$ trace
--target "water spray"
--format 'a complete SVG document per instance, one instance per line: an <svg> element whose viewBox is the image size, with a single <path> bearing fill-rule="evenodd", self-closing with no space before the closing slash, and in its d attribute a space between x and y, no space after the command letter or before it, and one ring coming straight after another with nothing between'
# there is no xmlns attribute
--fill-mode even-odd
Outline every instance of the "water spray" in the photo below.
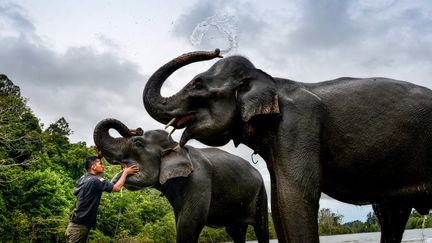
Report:
<svg viewBox="0 0 432 243"><path fill-rule="evenodd" d="M221 49L221 54L226 54L231 51L236 50L238 46L238 31L237 20L235 16L229 15L215 15L210 17L198 24L194 29L190 37L190 41L193 46L196 46L202 43L203 38L210 29L212 27L217 28L218 32L222 34L227 38L228 42L228 47L225 49Z"/></svg>

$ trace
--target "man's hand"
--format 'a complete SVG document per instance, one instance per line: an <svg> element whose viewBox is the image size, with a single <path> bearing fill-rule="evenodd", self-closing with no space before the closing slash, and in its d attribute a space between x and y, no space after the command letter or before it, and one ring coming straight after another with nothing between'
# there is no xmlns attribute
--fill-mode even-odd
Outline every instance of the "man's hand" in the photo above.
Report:
<svg viewBox="0 0 432 243"><path fill-rule="evenodd" d="M136 165L133 165L129 167L125 164L123 168L123 174L129 175L132 174L136 174L139 170Z"/></svg>
<svg viewBox="0 0 432 243"><path fill-rule="evenodd" d="M128 167L127 164L124 164L123 167L123 171L121 176L119 179L113 186L112 192L119 192L125 183L126 179L127 176L131 174L136 174L139 170L136 165L135 165Z"/></svg>

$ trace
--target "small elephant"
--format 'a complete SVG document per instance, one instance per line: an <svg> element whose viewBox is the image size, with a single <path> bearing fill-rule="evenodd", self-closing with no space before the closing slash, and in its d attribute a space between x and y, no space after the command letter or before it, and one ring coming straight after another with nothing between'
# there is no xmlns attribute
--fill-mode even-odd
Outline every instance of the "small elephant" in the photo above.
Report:
<svg viewBox="0 0 432 243"><path fill-rule="evenodd" d="M216 148L206 148L200 149L189 146L181 147L163 130L152 130L144 133L140 130L131 130L118 120L112 119L105 119L98 123L94 131L94 142L98 149L109 163L118 163L118 161L127 161L128 166L135 165L140 169L138 173L127 177L125 187L130 190L137 190L147 187L152 187L162 192L168 199L174 210L177 234L177 242L198 242L199 236L204 226L225 227L228 234L233 238L234 242L245 242L247 226L253 225L258 242L268 242L268 214L267 197L262 177L258 171L243 159ZM122 136L117 138L110 136L109 129L116 129ZM118 180L120 173L113 180Z"/></svg>
<svg viewBox="0 0 432 243"><path fill-rule="evenodd" d="M358 205L372 204L381 226L381 242L400 242L412 207L422 214L427 214L432 207L432 90L408 82L385 78L344 78L314 83L299 82L272 76L257 68L243 56L230 56L217 61L212 67L196 76L177 93L169 97L162 97L160 91L165 80L174 72L185 65L218 57L220 53L217 49L213 52L193 52L182 55L160 67L147 81L143 94L143 99L146 110L155 120L178 129L184 129L179 143L182 147L191 138L211 146L221 146L232 140L236 146L242 142L266 160L271 180L271 195L272 215L279 242L302 242L315 243L319 241L317 220L320 196L322 192L338 200Z"/></svg>

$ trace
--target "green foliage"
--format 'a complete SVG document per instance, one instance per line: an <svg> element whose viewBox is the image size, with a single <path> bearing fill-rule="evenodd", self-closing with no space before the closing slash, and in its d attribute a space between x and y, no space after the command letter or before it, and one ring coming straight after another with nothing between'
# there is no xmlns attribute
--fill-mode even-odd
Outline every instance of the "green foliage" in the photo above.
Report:
<svg viewBox="0 0 432 243"><path fill-rule="evenodd" d="M105 194L103 195L99 209L98 229L106 235L115 238L123 232L128 232L128 235L137 235L144 230L145 226L159 221L167 215L172 213L172 209L168 202L164 197L160 197L158 191L152 189L149 189L137 192L131 192L124 190L123 194L117 193Z"/></svg>
<svg viewBox="0 0 432 243"><path fill-rule="evenodd" d="M27 214L19 210L13 210L7 216L8 220L0 222L0 231L2 235L2 239L5 241L16 242L23 242L28 241L29 237L28 237L31 224L27 215Z"/></svg>
<svg viewBox="0 0 432 243"><path fill-rule="evenodd" d="M56 144L60 147L63 147L69 145L69 141L68 136L72 134L72 132L67 122L63 116L59 120L49 126L45 131L47 134L47 140L52 143Z"/></svg>
<svg viewBox="0 0 432 243"><path fill-rule="evenodd" d="M175 222L173 214L169 213L159 220L146 224L143 231L138 235L138 239L140 239L144 242L164 243L165 242L175 242L176 237L175 230Z"/></svg>
<svg viewBox="0 0 432 243"><path fill-rule="evenodd" d="M90 232L89 239L90 242L107 243L111 243L111 237L105 235L98 229L94 230L93 230Z"/></svg>
<svg viewBox="0 0 432 243"><path fill-rule="evenodd" d="M203 230L200 236L199 241L200 242L231 242L232 240L230 236L226 233L225 228L214 228L208 227L206 226ZM271 214L269 213L268 217L269 221L269 239L275 239L277 238ZM249 225L247 229L246 238L247 241L253 241L257 239L254 231L253 226Z"/></svg>
<svg viewBox="0 0 432 243"><path fill-rule="evenodd" d="M379 224L378 219L374 213L370 212L367 215L367 219L365 223L365 231L363 232L376 232L380 231L380 227Z"/></svg>
<svg viewBox="0 0 432 243"><path fill-rule="evenodd" d="M20 95L19 88L12 83L6 76L0 74L0 166L4 171L16 164L26 165L32 161L30 158L33 152L39 150L41 146L39 121L32 113L30 109L26 106L26 102ZM8 178L1 178L2 175L7 174L7 170L0 174L0 182Z"/></svg>
<svg viewBox="0 0 432 243"><path fill-rule="evenodd" d="M329 209L328 208L324 208L319 211L318 215L319 231L320 235L325 235L342 234L351 233L351 231L348 227L341 225L341 223L343 216L339 214L337 214L333 212Z"/></svg>
<svg viewBox="0 0 432 243"><path fill-rule="evenodd" d="M428 228L432 228L432 218L430 214L424 216L419 214L418 212L414 211L410 216L406 225L406 229Z"/></svg>
<svg viewBox="0 0 432 243"><path fill-rule="evenodd" d="M32 241L41 242L59 242L64 240L64 234L67 225L67 221L65 217L61 216L54 215L45 218L40 216L33 217L30 227L30 233L29 237Z"/></svg>
<svg viewBox="0 0 432 243"><path fill-rule="evenodd" d="M82 161L82 155L87 154L92 150L85 147L85 144L70 144L68 138L71 132L65 119L61 118L43 131L38 120L26 105L26 100L20 96L20 89L16 86L4 75L0 75L0 207L0 232L4 241L19 242L58 242L64 240L63 236L68 220L68 215L74 203L74 198L72 194L74 179L70 176L78 173L70 173L71 169L79 170L82 175L82 168L78 169L77 161Z"/></svg>
<svg viewBox="0 0 432 243"><path fill-rule="evenodd" d="M0 95L13 95L19 97L20 97L20 89L18 86L14 85L12 81L5 75L4 74L0 74Z"/></svg>
<svg viewBox="0 0 432 243"><path fill-rule="evenodd" d="M380 230L377 218L373 213L368 213L366 222L364 223L358 220L352 222L344 223L346 224L341 224L343 217L342 215L332 212L329 208L324 208L319 211L318 217L319 216L318 220L319 224L319 234L322 235L348 234L354 233L373 232Z"/></svg>
<svg viewBox="0 0 432 243"><path fill-rule="evenodd" d="M269 239L276 239L277 237L276 232L271 214L269 214L268 218L269 222L268 227L269 225Z"/></svg>
<svg viewBox="0 0 432 243"><path fill-rule="evenodd" d="M26 171L22 173L20 183L14 183L11 187L12 194L21 195L16 203L15 208L27 212L28 215L32 217L40 217L45 218L56 215L59 216L67 216L68 212L68 209L71 205L70 198L66 197L69 193L68 186L62 179L60 175L48 169L43 171Z"/></svg>
<svg viewBox="0 0 432 243"><path fill-rule="evenodd" d="M357 233L368 232L366 227L365 223L362 222L358 220L354 220L356 221L349 222L344 224L343 226L350 228L350 233Z"/></svg>
<svg viewBox="0 0 432 243"><path fill-rule="evenodd" d="M200 235L199 242L205 243L208 242L223 242L232 241L232 240L227 233L226 234L225 228L214 228L205 226L203 230Z"/></svg>

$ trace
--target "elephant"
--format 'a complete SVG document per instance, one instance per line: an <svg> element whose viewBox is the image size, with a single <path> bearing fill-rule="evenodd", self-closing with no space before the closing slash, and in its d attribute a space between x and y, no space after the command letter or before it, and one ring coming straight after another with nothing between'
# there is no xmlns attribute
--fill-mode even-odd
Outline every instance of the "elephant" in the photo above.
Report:
<svg viewBox="0 0 432 243"><path fill-rule="evenodd" d="M96 147L102 156L111 164L126 163L130 166L135 165L139 168L139 173L126 177L125 188L134 191L149 187L159 190L166 197L173 208L176 222L176 241L180 243L187 242L198 242L199 236L205 225L213 227L225 227L227 233L233 238L234 242L245 242L247 227L252 224L259 243L269 242L267 196L263 180L259 171L242 158L216 148L196 148L189 146L180 147L165 130L151 130L144 133L141 129L132 130L117 119L106 119L99 122L94 129L94 140ZM118 131L122 137L112 137L109 133L110 128ZM121 175L121 171L114 177L112 182L116 182Z"/></svg>
<svg viewBox="0 0 432 243"><path fill-rule="evenodd" d="M343 202L358 205L371 204L381 226L381 242L401 242L406 222L413 207L422 214L427 214L432 206L432 90L407 82L382 77L370 78L345 77L319 82L302 82L272 76L254 66L251 61L239 54L223 58L217 48L214 52L200 51L187 53L173 59L162 66L149 77L143 92L143 103L149 115L160 122L183 130L179 144L183 147L191 138L210 146L221 146L233 140L235 146L245 144L266 161L271 181L271 210L279 242L319 242L317 217L321 192ZM178 92L168 97L162 96L160 92L162 85L171 74L187 64L219 58L208 70L197 75Z"/></svg>

